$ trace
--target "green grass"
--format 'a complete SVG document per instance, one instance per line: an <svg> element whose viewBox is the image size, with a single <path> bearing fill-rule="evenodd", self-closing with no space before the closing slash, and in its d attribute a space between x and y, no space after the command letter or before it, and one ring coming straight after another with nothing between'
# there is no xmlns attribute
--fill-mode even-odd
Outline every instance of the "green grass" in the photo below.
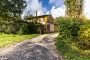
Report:
<svg viewBox="0 0 90 60"><path fill-rule="evenodd" d="M66 59L69 60L90 60L90 50L83 50L78 48L75 43L77 42L73 41L75 42L71 42L70 38L63 38L58 36L56 39L56 45L58 50L62 52L63 58L66 60Z"/></svg>
<svg viewBox="0 0 90 60"><path fill-rule="evenodd" d="M48 31L44 31L44 35L45 34L56 33L54 32Z"/></svg>
<svg viewBox="0 0 90 60"><path fill-rule="evenodd" d="M41 34L37 34L25 35L20 35L8 34L0 33L0 48L5 46L9 44L19 43L20 42L25 40L26 39L30 39L40 35Z"/></svg>
<svg viewBox="0 0 90 60"><path fill-rule="evenodd" d="M45 30L43 34L48 34L55 33L57 32L46 31ZM36 32L39 34L40 34L40 31Z"/></svg>

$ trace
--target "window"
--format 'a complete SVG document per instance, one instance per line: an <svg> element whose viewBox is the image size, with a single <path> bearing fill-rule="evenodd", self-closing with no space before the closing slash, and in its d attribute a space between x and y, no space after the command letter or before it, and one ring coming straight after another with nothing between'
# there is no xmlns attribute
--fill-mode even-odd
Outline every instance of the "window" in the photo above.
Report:
<svg viewBox="0 0 90 60"><path fill-rule="evenodd" d="M45 18L42 19L45 20Z"/></svg>

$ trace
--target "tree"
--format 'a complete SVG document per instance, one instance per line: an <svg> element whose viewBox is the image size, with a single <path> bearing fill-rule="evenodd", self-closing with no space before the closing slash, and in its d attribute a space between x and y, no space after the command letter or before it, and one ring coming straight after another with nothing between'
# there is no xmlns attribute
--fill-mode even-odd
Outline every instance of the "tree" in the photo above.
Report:
<svg viewBox="0 0 90 60"><path fill-rule="evenodd" d="M58 21L63 20L64 20L68 18L69 17L65 17L61 16L60 17L56 17L54 20L54 23L58 25L61 23Z"/></svg>
<svg viewBox="0 0 90 60"><path fill-rule="evenodd" d="M30 10L25 17L24 15L24 19L28 20L26 19L31 18L33 19L34 16L30 14Z"/></svg>
<svg viewBox="0 0 90 60"><path fill-rule="evenodd" d="M17 16L17 15L21 16L21 14L27 5L25 0L0 0L0 18L2 18L2 19L6 17L7 19L8 15L8 14L12 16Z"/></svg>
<svg viewBox="0 0 90 60"><path fill-rule="evenodd" d="M72 17L78 18L80 18L78 17L82 14L83 8L83 6L84 0L65 0L64 3L66 6L66 13L69 17L74 18Z"/></svg>

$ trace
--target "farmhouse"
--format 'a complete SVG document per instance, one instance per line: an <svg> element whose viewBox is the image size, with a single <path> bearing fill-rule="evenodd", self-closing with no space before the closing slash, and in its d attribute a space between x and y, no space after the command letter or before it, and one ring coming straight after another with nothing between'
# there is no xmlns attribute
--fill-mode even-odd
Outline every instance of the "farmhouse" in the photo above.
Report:
<svg viewBox="0 0 90 60"><path fill-rule="evenodd" d="M48 14L49 15L45 15L37 16L37 10L35 13L35 18L34 16L32 20L32 18L28 18L28 23L30 21L37 20L37 22L42 24L43 26L44 24L44 30L47 31L58 31L58 26L54 23L54 19L53 19L52 15Z"/></svg>

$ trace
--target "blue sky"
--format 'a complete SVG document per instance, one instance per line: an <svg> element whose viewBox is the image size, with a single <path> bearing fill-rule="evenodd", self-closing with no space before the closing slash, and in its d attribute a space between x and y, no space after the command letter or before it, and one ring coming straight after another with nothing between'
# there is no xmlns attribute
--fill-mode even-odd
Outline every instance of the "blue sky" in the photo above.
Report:
<svg viewBox="0 0 90 60"><path fill-rule="evenodd" d="M30 15L31 13L34 17L35 15L35 11L37 11L37 14L38 16L47 14L51 14L53 17L54 18L61 16L65 16L65 5L63 3L64 0L25 0L28 2L27 5L27 6L23 12L22 17L23 18L30 10ZM89 8L90 4L90 0L85 0L86 2L84 5L84 12L83 12L87 18L90 18L90 6Z"/></svg>
<svg viewBox="0 0 90 60"><path fill-rule="evenodd" d="M57 8L63 5L63 1L65 0L56 0L58 1L54 0L39 0L37 1L42 2L42 6L45 7L46 7L47 10L50 11L52 7L52 6L56 6L56 8Z"/></svg>

